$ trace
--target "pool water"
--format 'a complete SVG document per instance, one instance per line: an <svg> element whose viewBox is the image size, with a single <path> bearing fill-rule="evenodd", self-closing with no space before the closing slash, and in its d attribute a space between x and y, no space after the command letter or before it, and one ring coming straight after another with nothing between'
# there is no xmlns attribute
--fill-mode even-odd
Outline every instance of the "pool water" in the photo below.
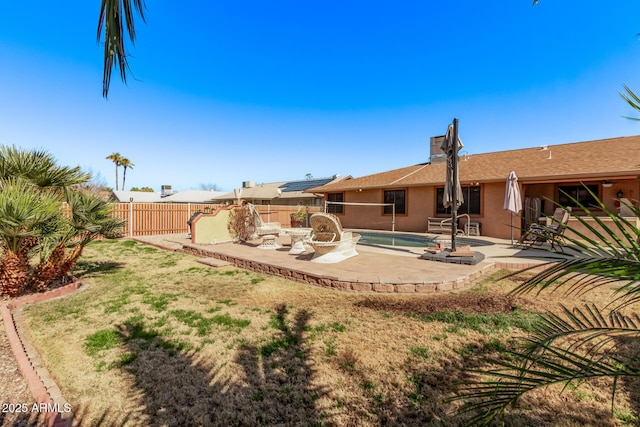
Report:
<svg viewBox="0 0 640 427"><path fill-rule="evenodd" d="M401 233L384 233L356 231L361 236L358 244L394 246L413 247L435 247L438 241L450 241L450 236L443 236L439 239L430 238L425 236ZM457 245L483 246L492 244L476 239L471 239L462 237L458 237L456 240Z"/></svg>

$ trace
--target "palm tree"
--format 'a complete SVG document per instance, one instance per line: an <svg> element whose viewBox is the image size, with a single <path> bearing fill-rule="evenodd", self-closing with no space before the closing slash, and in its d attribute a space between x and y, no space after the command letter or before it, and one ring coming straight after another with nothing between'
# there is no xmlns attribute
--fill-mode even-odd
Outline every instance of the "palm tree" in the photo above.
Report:
<svg viewBox="0 0 640 427"><path fill-rule="evenodd" d="M123 224L121 220L112 218L110 205L93 194L82 189L82 184L90 180L91 176L79 169L57 165L54 158L44 151L25 151L12 147L0 146L0 295L16 296L28 288L40 291L45 290L56 280L63 280L74 266L85 245L99 235L112 237ZM67 205L69 209L64 209L63 202Z"/></svg>
<svg viewBox="0 0 640 427"><path fill-rule="evenodd" d="M629 220L609 211L599 199L597 208L605 213L609 219L606 223L587 206L570 197L572 201L586 216L570 213L589 233L583 233L568 224L567 231L572 231L575 237L565 237L563 242L553 242L564 247L563 257L549 248L551 261L548 269L535 275L516 288L512 293L516 294L547 289L562 289L568 294L580 294L603 286L615 284L609 311L594 305L571 309L563 306L561 315L550 313L542 315L539 323L523 345L508 353L508 359L495 361L500 369L489 371L475 371L485 379L463 383L460 394L452 399L470 402L461 409L461 413L473 413L470 424L485 425L490 423L509 406L515 404L520 396L532 390L556 384L575 387L587 380L602 377L613 378L612 400L620 380L640 378L637 346L640 342L640 317L637 313L625 314L620 309L640 300L640 231L636 226L635 218ZM629 206L636 216L640 219L640 209Z"/></svg>
<svg viewBox="0 0 640 427"><path fill-rule="evenodd" d="M123 175L123 182L122 187L123 191L125 190L125 186L126 174L127 169L130 168L132 169L135 165L135 164L131 162L128 158L122 157L120 161L120 165L124 168Z"/></svg>
<svg viewBox="0 0 640 427"><path fill-rule="evenodd" d="M124 36L125 28L127 32L132 45L134 45L136 36L134 24L134 9L143 21L145 21L144 13L145 5L144 0L102 0L97 31L97 41L101 42L101 37L104 31L103 88L103 97L107 98L109 90L112 69L115 68L117 63L122 81L126 84L126 73L130 70L127 59L128 55L126 49Z"/></svg>
<svg viewBox="0 0 640 427"><path fill-rule="evenodd" d="M110 160L114 162L116 167L115 172L116 191L118 191L118 168L121 164L123 157L117 152L115 152L105 158L108 160Z"/></svg>
<svg viewBox="0 0 640 427"><path fill-rule="evenodd" d="M25 151L12 146L4 146L0 145L0 179L4 180L12 178L20 178L26 180L39 187L63 188L88 181L91 177L91 175L83 171L78 167L71 168L57 165L55 158L44 150L37 150Z"/></svg>

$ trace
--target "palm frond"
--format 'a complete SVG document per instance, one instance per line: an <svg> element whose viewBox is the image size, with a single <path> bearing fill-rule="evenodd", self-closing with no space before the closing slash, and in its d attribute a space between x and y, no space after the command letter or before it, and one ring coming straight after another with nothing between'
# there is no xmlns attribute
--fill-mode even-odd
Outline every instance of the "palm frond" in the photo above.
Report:
<svg viewBox="0 0 640 427"><path fill-rule="evenodd" d="M125 84L128 70L129 71L127 48L124 36L125 28L130 40L131 44L135 44L136 34L134 20L134 9L144 23L145 19L144 13L145 5L144 0L102 0L97 31L97 39L99 43L104 29L103 95L106 99L109 91L112 69L118 66L121 79Z"/></svg>
<svg viewBox="0 0 640 427"><path fill-rule="evenodd" d="M640 334L640 316L635 313L627 315L612 309L608 314L604 314L596 305L585 305L583 309L578 308L570 309L562 305L562 316L549 312L542 315L539 322L534 325L532 334L527 340L527 351L533 353L543 351L557 340L565 338L572 338L571 344L565 347L570 351L577 351L591 345L584 352L588 355L595 355L605 348L607 353L614 353L618 350L619 338L632 338L637 339Z"/></svg>
<svg viewBox="0 0 640 427"><path fill-rule="evenodd" d="M459 386L461 393L450 400L464 400L468 402L459 412L473 414L470 423L477 425L489 424L524 394L532 390L554 384L567 384L597 377L609 377L613 379L612 396L614 396L619 379L623 377L640 377L637 363L639 351L629 354L640 334L640 317L636 314L627 315L615 309L606 314L595 305L586 305L581 308L570 309L562 305L560 314L544 313L521 348L508 353L509 359L494 361L499 369L484 372L472 371L482 376L481 380L465 382ZM607 306L617 303L620 307L640 300L640 232L633 221L623 218L612 212L585 186L596 203L594 207L606 214L600 218L591 206L585 206L570 195L564 194L584 213L570 212L571 217L577 221L582 231L568 223L564 234L554 236L554 243L562 246L561 253L552 249L545 249L547 261L541 270L513 290L511 294L522 294L534 291L562 291L567 295L580 295L602 286L612 285L612 301ZM629 206L636 216L640 219L640 210ZM640 99L633 99L640 107Z"/></svg>
<svg viewBox="0 0 640 427"><path fill-rule="evenodd" d="M459 410L460 414L475 414L468 421L468 425L486 425L490 423L509 406L514 405L521 396L533 390L556 384L562 384L566 386L571 383L599 377L609 377L617 379L621 377L640 377L640 371L632 365L632 359L621 357L595 360L556 346L546 346L544 352L533 353L526 351L509 353L513 361L503 360L493 361L500 369L488 371L469 371L493 379L470 381L459 384L459 388L464 392L449 399L449 401L464 400L468 403Z"/></svg>
<svg viewBox="0 0 640 427"><path fill-rule="evenodd" d="M640 111L640 97L637 96L632 89L630 89L625 83L624 88L625 92L619 92L620 96L635 110ZM627 118L633 120L640 120L640 118L637 118L625 116Z"/></svg>
<svg viewBox="0 0 640 427"><path fill-rule="evenodd" d="M67 191L66 198L71 210L71 215L70 224L74 233L72 237L77 239L80 244L85 245L96 237L101 236L109 237L113 235L124 225L124 221L118 218L112 217L112 204L101 199L93 194L75 189Z"/></svg>
<svg viewBox="0 0 640 427"><path fill-rule="evenodd" d="M619 282L619 287L615 292L620 296L618 301L634 301L640 297L640 257L640 245L638 241L640 230L630 221L608 210L604 204L598 200L595 194L591 193L592 197L598 201L597 208L606 214L607 223L593 211L568 194L569 199L584 212L584 216L578 214L574 211L570 212L571 217L577 220L587 232L583 232L568 224L565 229L572 234L565 233L562 237L563 254L547 250L553 258L544 271L538 273L517 287L512 294L522 294L535 290L540 291L551 288L555 291L562 288L567 295L583 293L604 285ZM634 208L633 212L640 217L640 212Z"/></svg>
<svg viewBox="0 0 640 427"><path fill-rule="evenodd" d="M82 171L80 167L68 167L58 165L54 157L49 153L43 150L26 150L20 149L14 146L6 146L2 145L0 148L0 179L5 178L19 177L33 184L43 188L48 187L63 188L69 186L86 182L92 178L90 174Z"/></svg>
<svg viewBox="0 0 640 427"><path fill-rule="evenodd" d="M48 233L52 233L59 226L62 217L59 208L59 198L52 192L39 189L25 180L18 178L0 180L0 241L4 242L9 250L15 253L19 250L21 242L28 237L38 238Z"/></svg>

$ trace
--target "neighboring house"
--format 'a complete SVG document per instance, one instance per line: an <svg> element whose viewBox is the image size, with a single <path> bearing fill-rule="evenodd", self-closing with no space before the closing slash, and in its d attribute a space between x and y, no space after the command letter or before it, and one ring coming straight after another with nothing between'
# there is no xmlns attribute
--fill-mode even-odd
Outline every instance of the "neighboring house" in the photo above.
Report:
<svg viewBox="0 0 640 427"><path fill-rule="evenodd" d="M325 178L316 178L304 180L291 181L257 184L251 181L245 181L240 189L237 189L232 192L217 197L215 201L222 203L235 203L240 199L258 205L288 205L321 206L323 202L323 194L315 194L307 192L310 188L322 186L327 184L340 182L351 177L341 177L335 174L333 177Z"/></svg>
<svg viewBox="0 0 640 427"><path fill-rule="evenodd" d="M130 191L112 191L109 200L114 202L127 203L131 202L138 203L157 203L162 201L162 197L161 194L154 192Z"/></svg>
<svg viewBox="0 0 640 427"><path fill-rule="evenodd" d="M162 198L161 202L176 203L220 203L215 200L216 198L226 193L218 191L196 190L186 190L182 191L176 192Z"/></svg>
<svg viewBox="0 0 640 427"><path fill-rule="evenodd" d="M161 194L153 192L127 191L113 191L110 198L111 201L127 203L129 202L140 203L221 203L213 200L217 197L226 193L222 192L200 190L187 190L177 192Z"/></svg>
<svg viewBox="0 0 640 427"><path fill-rule="evenodd" d="M620 207L617 200L623 197L636 202L640 194L640 135L601 140L460 156L459 175L465 201L457 213L470 215L471 221L481 223L482 235L506 239L511 236L510 213L503 209L507 175L514 170L518 178L523 197L523 206L537 199L543 214L552 215L556 202L568 207L573 204L563 193L569 193L588 206L592 198L582 185L586 184L613 212ZM438 149L443 137L433 137L431 141L431 153L430 162L324 185L307 190L316 193L324 193L324 200L361 203L394 203L396 214L395 230L401 231L426 232L429 217L450 218L450 211L442 206L446 165L446 156ZM328 204L329 211L337 214L345 227L367 229L390 229L391 206L360 206ZM524 208L513 224L519 227L523 224ZM527 215L535 217L529 208Z"/></svg>

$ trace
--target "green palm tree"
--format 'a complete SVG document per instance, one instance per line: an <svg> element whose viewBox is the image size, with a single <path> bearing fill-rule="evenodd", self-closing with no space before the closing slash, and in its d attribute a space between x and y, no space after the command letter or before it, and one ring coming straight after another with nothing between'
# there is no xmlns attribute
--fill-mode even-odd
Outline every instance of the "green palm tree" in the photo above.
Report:
<svg viewBox="0 0 640 427"><path fill-rule="evenodd" d="M128 168L132 169L135 165L135 164L131 162L128 158L122 157L120 161L120 164L123 168L123 181L122 188L124 192L125 188L126 172Z"/></svg>
<svg viewBox="0 0 640 427"><path fill-rule="evenodd" d="M89 173L84 172L78 167L72 168L58 165L54 157L45 151L39 150L24 151L19 149L14 146L0 146L0 179L19 178L26 180L35 185L41 187L62 188L88 181L91 177Z"/></svg>
<svg viewBox="0 0 640 427"><path fill-rule="evenodd" d="M118 191L118 168L121 164L123 157L117 152L115 152L105 158L108 160L112 160L115 164L115 173L116 191Z"/></svg>
<svg viewBox="0 0 640 427"><path fill-rule="evenodd" d="M98 236L113 236L123 224L121 220L112 218L110 205L92 193L81 190L81 184L92 178L78 168L70 168L58 165L50 154L42 151L26 151L11 147L0 146L0 295L17 296L26 289L45 290L55 281L64 279L74 266L85 245Z"/></svg>
<svg viewBox="0 0 640 427"><path fill-rule="evenodd" d="M637 313L625 314L620 309L640 300L640 232L635 221L620 217L609 211L599 199L597 209L607 214L608 222L603 221L592 209L571 198L573 203L584 212L584 216L572 215L589 233L583 233L568 224L567 229L574 237L557 238L555 244L564 246L563 256L549 249L550 267L521 284L512 293L519 294L546 289L563 290L568 294L581 294L603 286L615 284L611 303L604 307L592 305L572 309L563 306L561 315L550 313L542 315L531 336L526 339L523 345L508 353L508 359L494 361L499 368L491 371L475 371L482 379L463 383L459 394L451 400L463 400L469 403L461 408L461 413L472 414L469 424L482 425L490 424L511 405L515 404L522 395L532 390L555 384L578 386L582 381L606 376L614 380L612 399L620 380L640 378L640 367L636 346L640 343L640 317ZM640 219L640 210L629 206L636 216Z"/></svg>

